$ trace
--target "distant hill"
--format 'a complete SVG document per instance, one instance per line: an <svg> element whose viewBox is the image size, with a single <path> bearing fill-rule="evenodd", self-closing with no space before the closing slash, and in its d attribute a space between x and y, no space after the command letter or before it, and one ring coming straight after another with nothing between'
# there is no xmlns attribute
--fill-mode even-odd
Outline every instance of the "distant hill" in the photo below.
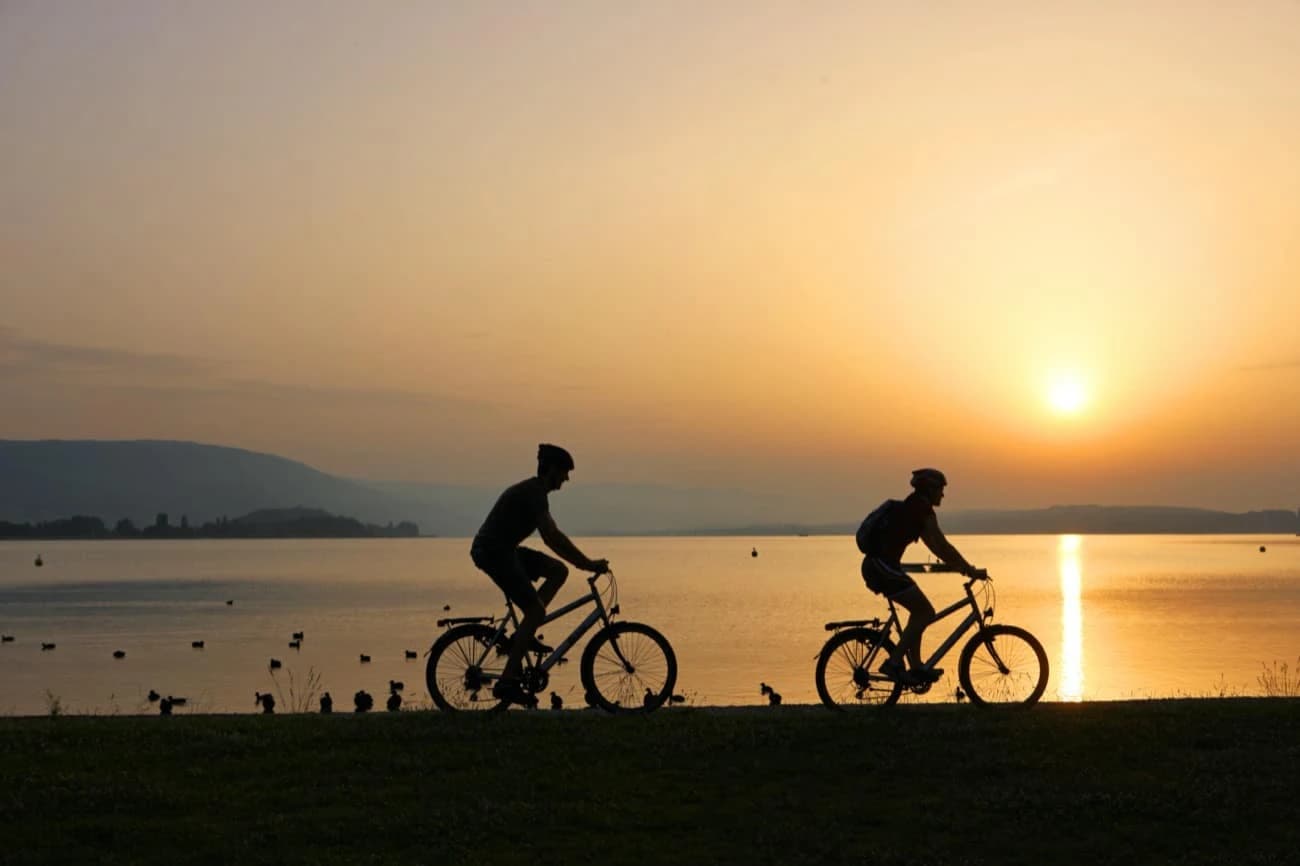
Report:
<svg viewBox="0 0 1300 866"><path fill-rule="evenodd" d="M37 523L86 514L102 518L110 528L123 517L147 527L163 512L177 525L183 515L193 525L268 509L310 508L350 516L369 525L414 521L426 535L471 536L503 487L525 476L528 467L490 488L465 486L365 481L337 477L282 457L234 448L178 441L0 440L0 522ZM808 525L792 522L791 507L783 498L740 490L677 488L653 485L579 483L552 497L552 509L560 525L571 535L670 534L850 534L857 521ZM1205 509L1084 505L1027 510L941 512L941 523L948 533L1293 533L1300 529L1295 512L1277 510L1235 514Z"/></svg>
<svg viewBox="0 0 1300 866"><path fill-rule="evenodd" d="M174 441L0 440L0 521L39 523L78 514L98 516L111 525L124 517L144 527L154 523L157 513L167 513L174 524L184 515L192 525L267 509L285 509L306 506L379 524L412 520L433 532L450 517L429 502L414 503L359 482L328 475L303 464L277 456L233 448Z"/></svg>
<svg viewBox="0 0 1300 866"><path fill-rule="evenodd" d="M1287 534L1300 532L1300 516L1290 510L1267 510L1236 513L1183 507L1078 505L1024 510L977 510L940 512L940 521L945 534ZM763 524L734 527L671 531L662 534L712 535L849 535L857 530L857 522L840 524L801 525L797 524Z"/></svg>

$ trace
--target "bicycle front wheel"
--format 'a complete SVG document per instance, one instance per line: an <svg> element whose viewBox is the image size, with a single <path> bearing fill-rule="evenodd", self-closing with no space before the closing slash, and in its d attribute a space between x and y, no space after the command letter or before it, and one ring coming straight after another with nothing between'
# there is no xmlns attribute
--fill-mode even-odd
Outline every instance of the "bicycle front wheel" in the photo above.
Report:
<svg viewBox="0 0 1300 866"><path fill-rule="evenodd" d="M449 629L435 641L430 652L426 668L426 685L432 701L443 711L487 711L505 709L506 704L493 696L492 687L503 670L508 657L493 645L497 629L481 624L464 624Z"/></svg>
<svg viewBox="0 0 1300 866"><path fill-rule="evenodd" d="M833 635L824 646L817 661L815 679L818 693L824 705L835 710L894 705L899 700L903 685L878 672L878 668L890 655L894 647L893 643L877 629L857 627L842 630Z"/></svg>
<svg viewBox="0 0 1300 866"><path fill-rule="evenodd" d="M675 653L665 637L652 627L640 623L620 622L604 628L594 636L585 649L581 663L581 678L589 703L612 713L650 712L662 705L671 697L677 674Z"/></svg>
<svg viewBox="0 0 1300 866"><path fill-rule="evenodd" d="M963 649L959 662L960 683L972 702L977 705L996 704L1030 705L1038 701L1045 690L1049 674L1048 658L1042 644L1030 633L1019 627L995 624L974 635Z"/></svg>

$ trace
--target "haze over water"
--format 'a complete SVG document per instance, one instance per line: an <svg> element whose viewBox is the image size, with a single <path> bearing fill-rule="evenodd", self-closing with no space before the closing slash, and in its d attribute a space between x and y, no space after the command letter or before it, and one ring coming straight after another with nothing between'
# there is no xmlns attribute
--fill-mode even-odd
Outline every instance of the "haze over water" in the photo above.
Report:
<svg viewBox="0 0 1300 866"><path fill-rule="evenodd" d="M341 710L350 710L353 692L364 687L382 704L390 678L405 682L408 705L427 705L423 654L437 634L439 616L499 613L501 596L468 560L466 539L8 543L0 546L0 632L17 638L0 646L0 714L40 714L48 711L47 689L71 713L158 712L144 698L149 690L190 698L182 712L254 712L253 691L277 691L267 661L281 658L280 693L287 700L290 671L299 685L313 667ZM1053 669L1045 700L1086 700L1258 693L1261 664L1279 661L1295 666L1300 655L1300 545L1293 536L957 536L960 549L995 576L996 621L1025 626L1044 642ZM680 661L677 691L699 705L759 705L759 682L770 682L789 703L814 703L813 659L827 636L823 622L884 612L883 603L863 588L852 538L818 537L580 538L582 549L610 559L617 573L622 619L651 623L669 637ZM570 707L582 705L577 671L581 642L551 683ZM957 597L961 581L951 574L919 577L938 609ZM949 676L928 699L953 700L956 650L944 660ZM586 585L573 573L556 605L577 597ZM946 619L927 632L927 647L956 623ZM294 631L306 631L301 651L286 647ZM553 644L564 635L554 623L542 630ZM923 559L923 548L913 547L907 560ZM407 648L421 653L414 662L403 659ZM41 652L40 642L56 642L55 651Z"/></svg>

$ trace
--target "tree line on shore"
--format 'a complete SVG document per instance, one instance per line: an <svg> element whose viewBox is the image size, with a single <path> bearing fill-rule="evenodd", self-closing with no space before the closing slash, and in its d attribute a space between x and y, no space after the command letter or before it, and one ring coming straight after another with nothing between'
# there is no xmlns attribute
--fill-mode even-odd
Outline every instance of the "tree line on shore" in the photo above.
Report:
<svg viewBox="0 0 1300 866"><path fill-rule="evenodd" d="M319 509L293 508L260 510L232 519L223 516L194 527L186 515L181 515L179 524L173 524L168 513L158 512L152 525L138 526L129 518L121 518L111 528L98 516L78 515L48 521L19 523L0 521L0 539L13 540L38 539L62 540L81 539L110 539L263 538L350 538L419 537L418 525L410 521L380 525L364 523L352 517L336 515Z"/></svg>

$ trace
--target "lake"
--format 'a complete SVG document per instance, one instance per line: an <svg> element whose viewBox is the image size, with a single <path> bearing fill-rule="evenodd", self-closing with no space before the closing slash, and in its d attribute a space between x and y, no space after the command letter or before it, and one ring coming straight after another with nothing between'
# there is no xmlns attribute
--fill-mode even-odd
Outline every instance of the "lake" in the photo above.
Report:
<svg viewBox="0 0 1300 866"><path fill-rule="evenodd" d="M0 543L0 632L16 639L0 645L0 714L45 714L53 701L70 713L157 713L146 697L149 690L189 698L181 712L255 712L254 691L278 693L282 712L313 671L341 710L351 710L353 692L365 688L383 705L390 679L404 681L406 706L427 706L423 654L441 630L434 623L441 616L499 613L503 606L497 589L469 562L467 538L358 540L11 542ZM1263 665L1300 664L1300 539L1290 536L1164 536L953 536L958 549L994 575L995 621L1027 627L1046 645L1052 669L1046 701L1259 694ZM760 705L760 682L770 683L791 704L817 701L812 673L827 621L882 614L886 606L863 587L851 537L806 537L637 537L578 539L579 547L594 557L608 557L617 575L622 619L649 622L670 639L680 661L677 692L696 705ZM918 578L938 609L959 597L960 577L939 573ZM572 664L557 669L550 686L571 706L582 705L575 650ZM948 675L926 699L953 700L957 652L944 659ZM580 574L572 573L555 606L586 589ZM936 645L957 618L938 623L927 634L927 646ZM554 623L541 631L553 644L565 635ZM292 632L305 632L300 650L287 647ZM913 547L907 560L925 560L925 548ZM283 661L280 671L268 670L271 657Z"/></svg>

